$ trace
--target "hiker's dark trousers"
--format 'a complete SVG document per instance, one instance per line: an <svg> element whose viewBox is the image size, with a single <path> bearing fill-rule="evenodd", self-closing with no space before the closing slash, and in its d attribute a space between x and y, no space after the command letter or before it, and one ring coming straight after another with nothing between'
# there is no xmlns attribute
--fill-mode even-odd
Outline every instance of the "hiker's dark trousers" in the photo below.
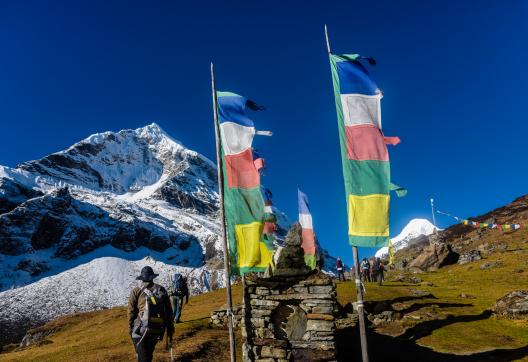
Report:
<svg viewBox="0 0 528 362"><path fill-rule="evenodd" d="M153 358L153 354L156 344L158 340L157 339L145 338L142 339L138 338L134 338L133 340L137 356L138 362L151 362Z"/></svg>
<svg viewBox="0 0 528 362"><path fill-rule="evenodd" d="M379 272L377 275L377 280L379 285L381 286L384 279L384 276L382 272Z"/></svg>
<svg viewBox="0 0 528 362"><path fill-rule="evenodd" d="M170 298L173 311L174 319L175 323L179 323L182 309L183 301L184 296L175 295Z"/></svg>
<svg viewBox="0 0 528 362"><path fill-rule="evenodd" d="M370 274L368 270L369 269L363 269L363 274L362 272L363 277L363 281L366 282L366 281L370 282L371 281L370 278Z"/></svg>
<svg viewBox="0 0 528 362"><path fill-rule="evenodd" d="M345 281L344 272L343 270L338 270L338 276L339 280Z"/></svg>

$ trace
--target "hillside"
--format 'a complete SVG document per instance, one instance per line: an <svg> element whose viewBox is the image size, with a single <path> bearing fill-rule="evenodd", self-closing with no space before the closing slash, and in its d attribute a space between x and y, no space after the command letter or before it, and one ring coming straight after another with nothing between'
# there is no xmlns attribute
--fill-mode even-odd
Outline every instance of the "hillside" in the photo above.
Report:
<svg viewBox="0 0 528 362"><path fill-rule="evenodd" d="M405 281L390 281L381 287L367 283L366 304L369 314L369 337L371 361L410 361L409 356L413 356L411 360L464 362L469 361L528 361L528 320L499 319L491 315L490 310L497 299L510 291L525 288L528 284L528 272L515 272L522 263L527 266L528 243L513 240L507 249L490 255L484 262L467 265L452 265L436 271L415 275L392 270L388 277L395 280L405 277ZM46 325L41 330L52 330L58 328L59 332L48 337L38 345L12 352L0 354L0 361L100 361L104 360L127 361L132 359L132 347L126 333L126 315L124 307L64 317ZM191 298L189 305L184 308L183 323L177 326L175 352L178 361L223 361L228 359L227 331L209 328L209 312L224 304L225 290L218 290ZM338 344L342 361L359 360L359 341L356 328L345 328L338 331ZM338 283L338 299L343 306L356 299L354 285L350 282ZM502 259L503 265L498 269L483 270L478 267L483 263ZM157 353L157 361L166 361L168 356L160 344ZM234 302L241 300L241 286L234 286ZM390 320L374 319L387 311L392 315Z"/></svg>
<svg viewBox="0 0 528 362"><path fill-rule="evenodd" d="M389 282L387 286L367 285L367 309L373 310L381 301L386 301L403 315L400 320L369 328L369 339L372 361L386 361L389 356L391 361L409 361L409 355L428 361L528 361L528 321L519 322L495 319L486 312L498 297L510 290L526 286L528 279L518 279L509 285L503 282L512 274L513 265L506 265L504 270L491 276L484 284L476 284L481 276L477 269L470 273L465 268L449 267L444 271L419 275L424 282L421 286L397 282ZM126 332L126 312L124 307L63 317L45 326L41 330L60 330L37 345L19 351L0 354L0 361L100 361L104 360L129 361L133 356L133 350ZM176 329L174 353L178 361L222 361L228 359L228 342L226 330L211 329L208 325L209 312L223 304L225 296L224 290L220 290L191 298L190 303L184 308L183 321ZM355 330L340 330L339 344L342 355L359 357L358 337ZM338 298L343 305L355 298L355 291L351 282L338 283ZM159 344L155 361L167 361L168 355ZM237 286L233 289L235 301L241 300L241 288ZM451 275L464 273L467 278L455 278L452 286ZM475 299L460 298L461 293L471 294ZM426 286L426 282L432 282L435 286Z"/></svg>
<svg viewBox="0 0 528 362"><path fill-rule="evenodd" d="M366 284L366 307L368 314L368 337L372 361L407 361L411 360L464 362L469 361L528 361L528 316L512 319L494 316L493 310L496 300L512 291L528 288L528 229L506 231L477 229L462 225L454 225L439 234L462 254L472 250L481 250L481 259L447 266L417 274L407 270L390 270L387 275L388 281L380 287L373 283ZM127 361L133 357L132 347L126 332L125 310L123 307L62 317L38 329L39 332L55 331L35 345L14 351L15 346L7 346L10 351L0 354L0 361L99 361L104 360ZM177 326L175 352L177 361L218 361L228 359L227 331L209 327L209 313L223 304L225 300L224 289L193 297L183 313L183 323ZM474 220L494 219L498 222L510 222L528 219L527 195ZM345 324L337 331L340 361L360 360L357 328ZM338 299L342 307L341 318L351 311L349 303L355 300L355 289L352 282L338 283ZM397 253L398 258L409 258L424 246L414 245ZM169 354L159 345L156 359L166 361ZM241 286L234 286L234 301L241 301Z"/></svg>

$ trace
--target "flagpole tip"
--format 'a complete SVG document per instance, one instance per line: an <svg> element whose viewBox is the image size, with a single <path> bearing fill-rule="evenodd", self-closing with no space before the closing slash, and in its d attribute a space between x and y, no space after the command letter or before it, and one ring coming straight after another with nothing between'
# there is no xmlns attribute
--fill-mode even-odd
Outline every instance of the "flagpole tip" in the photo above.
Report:
<svg viewBox="0 0 528 362"><path fill-rule="evenodd" d="M331 54L331 50L329 38L328 33L327 25L325 24L324 23L325 40L326 40L327 50L328 54Z"/></svg>

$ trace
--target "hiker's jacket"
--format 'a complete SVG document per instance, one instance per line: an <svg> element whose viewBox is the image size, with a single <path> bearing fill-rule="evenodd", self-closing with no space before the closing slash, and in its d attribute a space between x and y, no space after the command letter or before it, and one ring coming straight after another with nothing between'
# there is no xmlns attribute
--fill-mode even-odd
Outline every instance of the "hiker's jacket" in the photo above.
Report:
<svg viewBox="0 0 528 362"><path fill-rule="evenodd" d="M170 300L166 291L163 287L151 282L143 282L140 287L136 287L131 291L128 302L128 312L129 334L133 334L132 333L136 319L143 314L145 307L146 295L143 290L145 287L152 291L153 291L155 286L159 287L164 294L163 301L167 315L166 316L167 325L166 326L167 334L172 335L174 331L172 307L171 306Z"/></svg>
<svg viewBox="0 0 528 362"><path fill-rule="evenodd" d="M339 269L343 269L343 265L344 266L342 261L341 260L337 260L336 263L336 268Z"/></svg>
<svg viewBox="0 0 528 362"><path fill-rule="evenodd" d="M168 293L170 297L174 297L172 296L183 298L181 299L186 298L187 303L188 302L189 296L189 292L188 288L187 281L184 277L179 277L179 279L174 282L172 286L169 287Z"/></svg>

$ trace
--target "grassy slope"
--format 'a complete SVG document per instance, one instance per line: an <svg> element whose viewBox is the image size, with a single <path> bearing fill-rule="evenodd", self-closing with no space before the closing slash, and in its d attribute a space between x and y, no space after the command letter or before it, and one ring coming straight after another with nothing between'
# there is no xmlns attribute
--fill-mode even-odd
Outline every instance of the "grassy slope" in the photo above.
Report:
<svg viewBox="0 0 528 362"><path fill-rule="evenodd" d="M127 332L126 308L122 307L108 310L72 315L60 318L46 325L44 329L60 328L59 332L47 338L46 343L19 351L0 354L0 361L124 361L134 360L135 356L131 342ZM219 290L191 298L188 304L184 306L182 316L183 323L177 325L174 338L173 351L175 358L182 361L189 360L217 361L229 359L228 331L208 328L210 311L223 305L225 300L225 290ZM164 350L164 343L158 343L157 349L155 353L155 361L168 361L169 353ZM240 286L234 286L233 291L234 301L242 301L242 291Z"/></svg>
<svg viewBox="0 0 528 362"><path fill-rule="evenodd" d="M366 300L377 301L404 299L403 303L393 304L394 309L403 309L408 318L377 328L377 332L392 335L399 335L409 328L417 326L417 343L437 351L458 354L468 354L506 348L518 348L528 346L528 320L518 321L499 319L486 315L486 311L491 310L496 300L511 291L528 288L528 233L524 230L520 230L515 233L500 235L500 241L508 243L508 250L490 254L480 261L461 265L452 265L433 272L429 272L417 275L424 281L422 285L414 286L397 283L389 283L385 286L379 287L373 283L367 285ZM348 283L338 285L338 294L341 301L355 299L355 292ZM500 261L502 265L484 271L478 267L488 261ZM415 289L430 292L435 298L418 298L412 296ZM431 320L442 320L447 323L426 323ZM467 294L476 298L460 298L461 293ZM427 286L425 282L431 282L435 286ZM421 316L418 321L410 316ZM521 359L528 362L528 357Z"/></svg>
<svg viewBox="0 0 528 362"><path fill-rule="evenodd" d="M372 283L367 285L366 300L371 301L390 301L394 310L401 311L404 318L375 328L378 335L392 336L396 342L399 338L414 341L419 345L441 352L453 354L470 354L498 349L526 347L528 343L528 321L499 320L486 314L492 307L496 299L513 290L528 288L528 247L526 230L510 235L501 235L501 241L508 241L508 250L488 255L486 259L464 265L453 265L437 271L417 275L422 279L435 285L408 285L392 282L380 287ZM44 328L60 328L59 332L49 337L46 343L19 351L0 354L0 361L129 361L134 359L132 346L127 333L125 307L108 310L63 317L45 326ZM221 306L225 299L225 290L218 291L194 297L183 310L183 323L176 327L174 354L177 360L217 361L228 360L228 331L208 328L208 319L210 311ZM338 283L338 299L343 305L355 299L355 291L352 282ZM479 267L485 261L502 260L502 266L482 271ZM159 343L155 360L166 361L169 356ZM241 287L236 285L233 289L235 302L241 301ZM417 289L429 292L434 296L419 297L416 293ZM461 293L472 295L475 299L461 298ZM525 269L521 273L515 269ZM399 348L397 343L391 348ZM520 360L528 361L527 356ZM482 360L476 356L474 360Z"/></svg>

